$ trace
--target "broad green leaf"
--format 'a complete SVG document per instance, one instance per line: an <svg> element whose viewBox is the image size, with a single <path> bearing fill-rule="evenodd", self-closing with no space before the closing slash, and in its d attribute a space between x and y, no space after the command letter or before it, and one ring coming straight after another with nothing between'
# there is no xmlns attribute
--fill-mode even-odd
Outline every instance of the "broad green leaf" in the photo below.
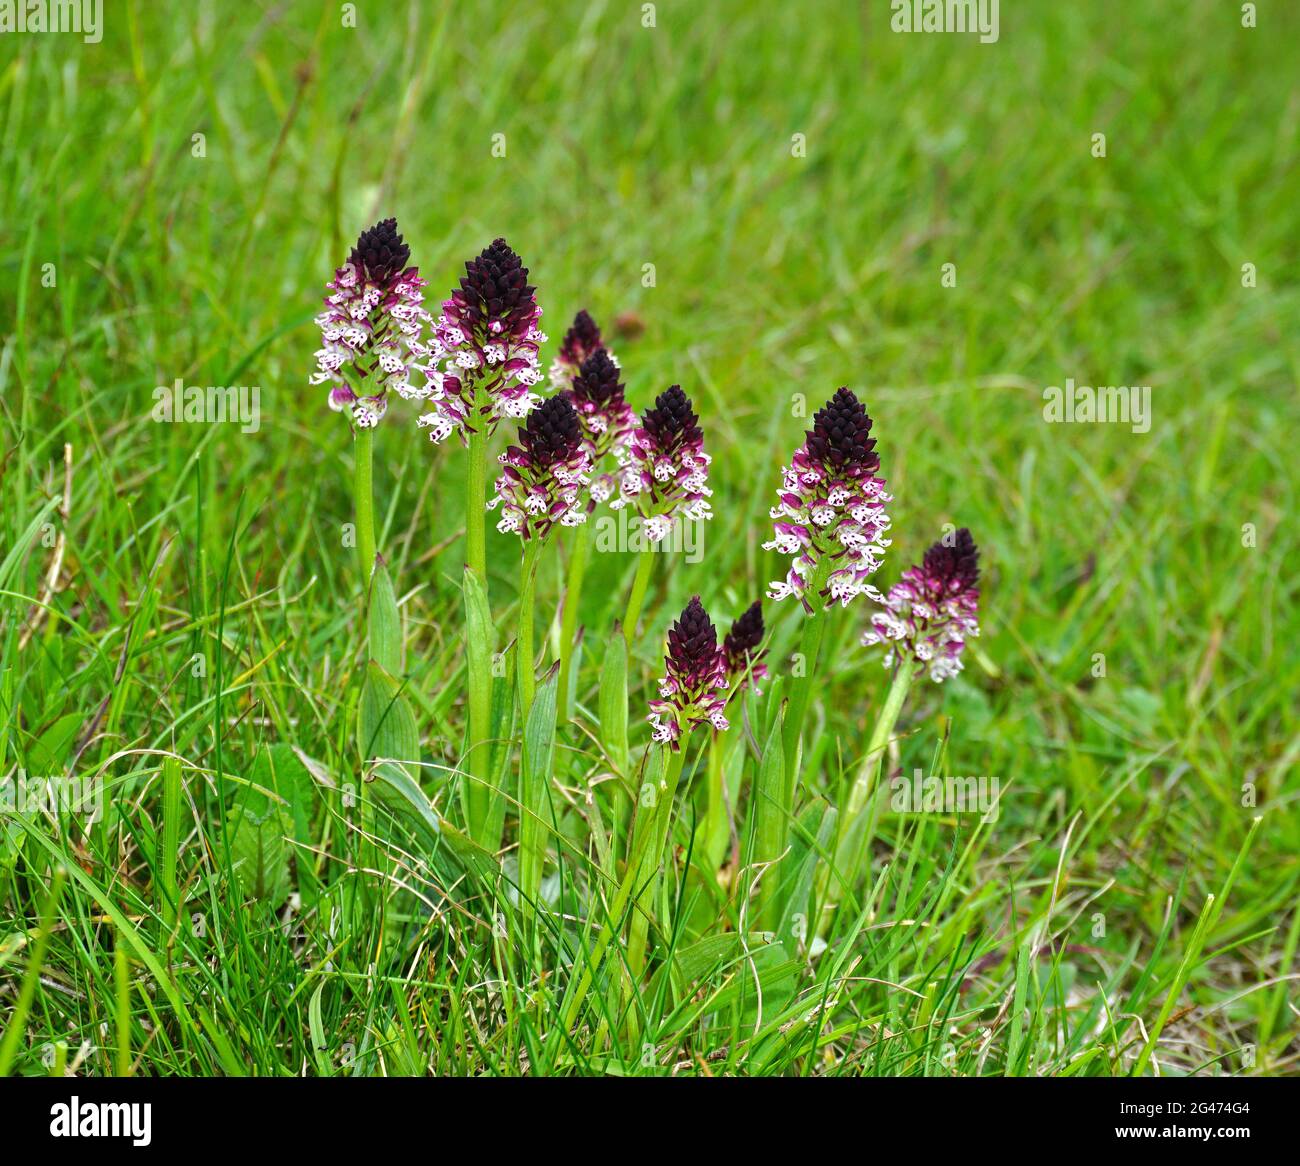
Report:
<svg viewBox="0 0 1300 1166"><path fill-rule="evenodd" d="M73 713L59 718L47 727L30 745L26 751L28 772L35 776L46 777L62 773L73 741L86 722L85 714Z"/></svg>
<svg viewBox="0 0 1300 1166"><path fill-rule="evenodd" d="M393 583L386 564L381 561L376 564L371 577L368 628L370 658L393 677L401 676L403 671L403 642L401 622Z"/></svg>
<svg viewBox="0 0 1300 1166"><path fill-rule="evenodd" d="M433 847L441 831L440 820L432 808L427 797L403 767L390 762L384 762L375 767L374 773L375 785L387 792L383 798L385 805L395 812L401 812L416 825L424 841Z"/></svg>
<svg viewBox="0 0 1300 1166"><path fill-rule="evenodd" d="M778 714L774 719L764 748L753 799L753 836L750 860L754 866L774 863L781 855L786 845L790 808L786 804L785 764L782 737L782 715ZM779 890L780 870L769 866L763 873L760 888L761 904L759 926L770 928L775 925Z"/></svg>
<svg viewBox="0 0 1300 1166"><path fill-rule="evenodd" d="M557 711L557 666L550 673L536 693L525 726L522 754L519 818L519 862L521 895L526 902L534 902L539 893L552 812L548 794L552 768Z"/></svg>
<svg viewBox="0 0 1300 1166"><path fill-rule="evenodd" d="M516 699L513 686L506 683L493 683L491 698L491 736L489 786L485 792L488 808L486 837L500 838L508 807L507 773L515 754ZM507 676L513 675L515 645L511 644L497 662L498 671Z"/></svg>
<svg viewBox="0 0 1300 1166"><path fill-rule="evenodd" d="M358 745L363 761L380 758L417 764L420 754L418 728L412 711L401 690L401 683L376 662L372 660L367 667L358 710Z"/></svg>
<svg viewBox="0 0 1300 1166"><path fill-rule="evenodd" d="M605 640L598 706L602 743L613 768L621 776L627 775L628 768L627 648L624 637L616 633Z"/></svg>
<svg viewBox="0 0 1300 1166"><path fill-rule="evenodd" d="M781 882L778 900L780 907L780 920L776 929L777 938L793 949L810 943L816 932L816 922L810 914L813 906L811 899L821 855L832 853L835 839L836 810L819 797L799 814L791 843L791 852L780 868L789 874Z"/></svg>
<svg viewBox="0 0 1300 1166"><path fill-rule="evenodd" d="M250 786L241 796L227 821L231 859L235 876L246 894L275 906L288 896L290 886L287 845L284 836L289 819L276 801Z"/></svg>

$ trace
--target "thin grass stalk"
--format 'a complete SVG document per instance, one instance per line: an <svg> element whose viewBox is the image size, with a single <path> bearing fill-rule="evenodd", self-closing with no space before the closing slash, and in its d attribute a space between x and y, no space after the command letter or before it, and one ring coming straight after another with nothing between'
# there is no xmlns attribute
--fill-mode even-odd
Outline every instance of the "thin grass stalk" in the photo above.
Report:
<svg viewBox="0 0 1300 1166"><path fill-rule="evenodd" d="M168 948L172 942L171 934L178 920L180 896L177 871L180 845L183 789L180 762L175 756L164 757L162 768L163 797L162 802L162 822L159 839L157 860L160 914Z"/></svg>
<svg viewBox="0 0 1300 1166"><path fill-rule="evenodd" d="M115 1060L115 1072L118 1077L131 1076L130 1021L131 977L125 935L118 929L114 934L114 975L115 1025L117 1046Z"/></svg>
<svg viewBox="0 0 1300 1166"><path fill-rule="evenodd" d="M63 868L55 866L41 918L27 961L25 973L0 1043L0 1077L7 1077L20 1045L27 1033L26 1024L39 980L50 938L53 932L59 904L67 877Z"/></svg>

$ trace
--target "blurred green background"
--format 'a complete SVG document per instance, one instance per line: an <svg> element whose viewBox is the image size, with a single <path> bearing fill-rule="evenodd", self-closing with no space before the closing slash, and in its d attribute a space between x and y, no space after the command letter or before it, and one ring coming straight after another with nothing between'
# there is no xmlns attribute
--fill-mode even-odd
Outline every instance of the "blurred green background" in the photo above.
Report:
<svg viewBox="0 0 1300 1166"><path fill-rule="evenodd" d="M1147 959L1172 895L1185 893L1190 917L1222 882L1255 813L1267 812L1209 963L1194 976L1189 1062L1212 1058L1292 1023L1295 1006L1259 983L1289 974L1296 946L1298 691L1296 393L1300 9L1262 0L1256 29L1243 28L1238 3L1001 3L1000 38L891 33L889 4L840 2L379 3L305 3L109 0L102 44L55 35L0 38L0 434L5 550L15 549L0 602L6 667L17 676L4 768L123 753L126 771L180 736L192 761L237 763L264 734L291 732L310 754L348 766L357 627L354 561L338 533L350 516L348 426L309 384L322 288L362 227L395 214L436 304L471 254L504 234L529 264L553 343L582 306L606 326L637 408L674 381L694 396L714 459L715 512L702 563L661 572L648 609L661 625L696 591L730 619L783 570L763 549L771 492L812 408L845 383L866 400L894 501L894 546L879 579L887 584L951 522L971 527L985 554L983 636L963 678L913 697L902 763L926 764L946 727L951 772L998 775L1008 785L978 899L989 937L1008 925L1007 885L1050 878L1071 821L1071 878L1103 900L1111 945ZM378 495L411 637L411 676L434 700L458 641L460 450L433 447L397 401L378 434ZM847 621L815 715L829 728L827 762L859 754L886 676ZM152 424L152 389L179 378L192 385L259 385L262 429ZM1065 382L1152 386L1152 426L1045 424L1041 390ZM50 599L62 632L17 645L50 565L50 548L22 541L65 481L65 442L73 462L63 573ZM189 658L220 640L231 725L219 734ZM603 603L631 569L622 556L597 556L585 619L603 636ZM495 592L511 594L517 547L491 531ZM793 619L769 608L778 660L791 644Z"/></svg>

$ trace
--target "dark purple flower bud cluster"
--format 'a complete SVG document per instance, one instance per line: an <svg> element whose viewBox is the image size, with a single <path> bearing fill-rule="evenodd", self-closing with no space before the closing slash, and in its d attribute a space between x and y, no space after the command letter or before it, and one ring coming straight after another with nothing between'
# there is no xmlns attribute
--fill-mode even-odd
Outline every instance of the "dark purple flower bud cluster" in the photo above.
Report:
<svg viewBox="0 0 1300 1166"><path fill-rule="evenodd" d="M523 539L544 538L556 523L571 526L583 523L588 516L579 496L587 483L590 458L584 442L579 416L566 396L552 397L530 413L518 432L518 444L508 448L499 458L504 470L496 481L496 496L487 503L490 510L500 505L502 515L497 525L500 531L518 533Z"/></svg>
<svg viewBox="0 0 1300 1166"><path fill-rule="evenodd" d="M426 344L423 338L426 327L433 327L432 318L422 305L424 283L416 268L408 266L410 251L397 230L396 219L383 220L361 234L345 265L337 269L325 301L325 310L314 318L322 333L322 346L316 353L318 370L310 379L311 384L329 384L329 406L336 411L348 410L358 428L375 427L387 410L387 393L392 390L409 399L424 396L426 387L411 385L412 372L428 377L431 363L441 354L436 340Z"/></svg>
<svg viewBox="0 0 1300 1166"><path fill-rule="evenodd" d="M752 684L756 693L760 692L757 682L768 677L768 669L762 661L765 654L761 648L765 630L760 601L755 601L732 625L723 642L723 650L729 686L738 686L737 691L743 691L747 684Z"/></svg>
<svg viewBox="0 0 1300 1166"><path fill-rule="evenodd" d="M932 680L940 682L962 670L962 652L967 638L979 635L978 614L979 553L968 529L962 528L932 545L925 553L921 565L909 567L881 601L882 610L871 615L872 627L863 635L863 645L885 644L889 647L883 663L892 668L896 657L907 656L927 667Z"/></svg>
<svg viewBox="0 0 1300 1166"><path fill-rule="evenodd" d="M549 372L550 381L554 389L561 391L570 387L585 361L603 349L617 368L619 361L606 349L599 327L586 310L579 310L572 325L565 335Z"/></svg>
<svg viewBox="0 0 1300 1166"><path fill-rule="evenodd" d="M772 583L768 593L773 600L797 596L808 610L814 610L807 591L816 580L816 598L845 605L862 592L873 593L866 580L877 570L890 540L884 537L891 523L884 504L892 500L877 472L880 464L870 432L872 422L859 400L848 388L841 388L814 417L812 428L784 471L778 504L771 509L775 534L764 546L793 557L786 579Z"/></svg>
<svg viewBox="0 0 1300 1166"><path fill-rule="evenodd" d="M654 407L642 414L640 426L633 431L629 445L621 458L620 497L610 505L618 509L632 504L644 520L646 536L650 542L660 542L670 534L679 518L705 521L713 516L708 498L712 495L707 479L711 458L703 450L703 434L689 398L677 384L658 396Z"/></svg>
<svg viewBox="0 0 1300 1166"><path fill-rule="evenodd" d="M581 423L583 435L593 467L597 467L609 455L620 461L626 454L638 419L626 401L619 368L603 347L584 360L569 389L564 394L572 403ZM593 503L606 500L617 486L613 475L602 474L592 480L590 491Z"/></svg>
<svg viewBox="0 0 1300 1166"><path fill-rule="evenodd" d="M436 331L445 368L431 371L427 395L433 409L419 418L419 425L430 427L432 440L440 443L454 432L493 432L502 417L524 418L540 399L530 389L540 381L539 346L547 339L537 326L541 313L533 286L528 283L528 270L504 239L498 238L474 260L468 261L460 285L443 304Z"/></svg>
<svg viewBox="0 0 1300 1166"><path fill-rule="evenodd" d="M692 599L668 633L668 650L665 658L666 674L659 684L660 699L649 702L653 739L679 750L681 738L698 726L706 723L719 730L728 729L728 723L724 714L728 685L726 659L718 644L715 626L697 596Z"/></svg>

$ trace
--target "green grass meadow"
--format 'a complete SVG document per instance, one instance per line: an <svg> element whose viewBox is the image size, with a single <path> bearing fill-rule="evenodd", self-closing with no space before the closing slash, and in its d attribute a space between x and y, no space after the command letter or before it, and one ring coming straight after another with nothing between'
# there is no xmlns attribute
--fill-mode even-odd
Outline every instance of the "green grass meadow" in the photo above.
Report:
<svg viewBox="0 0 1300 1166"><path fill-rule="evenodd" d="M999 38L895 33L879 0L452 2L106 0L100 44L72 35L0 35L0 780L67 775L102 786L103 813L0 811L0 1075L300 1075L1283 1076L1300 1066L1300 785L1297 374L1300 370L1298 9L1263 0L1249 29L1236 2L1003 0ZM545 312L544 366L578 308L602 322L636 409L679 382L700 412L715 494L700 561L659 561L627 671L627 762L608 749L608 650L636 565L632 553L594 553L582 599L576 700L561 716L544 774L544 911L513 890L521 725L506 712L498 748L506 826L499 855L455 845L465 736L464 451L415 427L416 406L395 399L374 440L378 539L400 602L424 816L367 795L364 819L349 798L373 773L356 736L367 653L365 594L351 545L353 437L310 378L323 288L363 227L395 214L436 309L470 258L501 235L523 256ZM887 756L887 772L997 776L998 814L895 813L881 797L866 877L839 905L822 940L788 910L774 927L757 921L749 833L771 699L734 709L725 764L735 810L735 844L716 873L695 861L704 755L688 748L666 873L653 898L645 979L592 950L613 915L612 792L638 783L667 625L697 593L724 629L787 568L765 542L776 486L815 409L843 384L865 401L892 494L893 544L874 582L887 587L951 524L970 527L982 551L981 628L956 679L914 684ZM868 603L829 616L782 873L814 870L822 810L843 803L890 682L877 654L858 646ZM1150 426L1046 422L1044 387L1150 385ZM154 388L257 385L260 424L155 422ZM536 581L540 675L556 655L569 530L547 544ZM488 527L489 585L499 649L513 638L520 542ZM765 601L772 675L788 672L801 635L797 605Z"/></svg>

